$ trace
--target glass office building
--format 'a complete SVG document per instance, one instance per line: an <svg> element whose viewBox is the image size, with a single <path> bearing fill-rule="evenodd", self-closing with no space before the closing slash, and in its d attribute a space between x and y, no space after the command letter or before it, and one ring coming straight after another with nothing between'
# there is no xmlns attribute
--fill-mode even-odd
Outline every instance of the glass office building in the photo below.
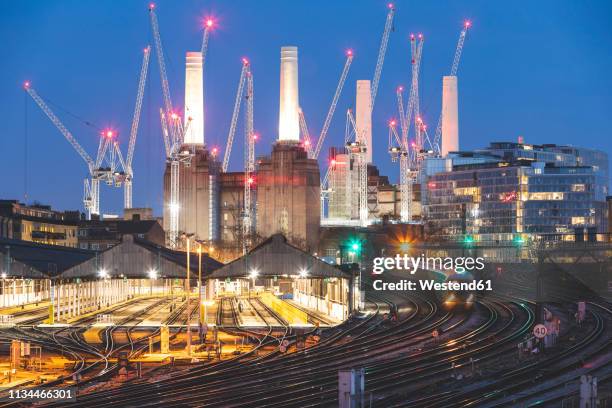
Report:
<svg viewBox="0 0 612 408"><path fill-rule="evenodd" d="M487 149L453 154L447 158L446 169L430 173L426 179L427 198L424 205L429 236L443 240L454 240L463 239L467 236L476 241L505 241L526 238L533 235L545 236L553 239L582 231L590 235L607 231L606 196L608 192L608 159L606 154L600 151L569 146L545 145L528 145L516 143L492 143Z"/></svg>

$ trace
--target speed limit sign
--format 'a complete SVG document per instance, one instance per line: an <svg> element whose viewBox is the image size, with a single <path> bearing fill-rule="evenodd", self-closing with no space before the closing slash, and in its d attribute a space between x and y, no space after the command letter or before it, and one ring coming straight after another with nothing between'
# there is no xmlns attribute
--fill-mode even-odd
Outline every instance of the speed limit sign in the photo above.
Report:
<svg viewBox="0 0 612 408"><path fill-rule="evenodd" d="M533 329L533 334L536 338L540 339L544 338L547 334L547 327L542 324L537 324Z"/></svg>

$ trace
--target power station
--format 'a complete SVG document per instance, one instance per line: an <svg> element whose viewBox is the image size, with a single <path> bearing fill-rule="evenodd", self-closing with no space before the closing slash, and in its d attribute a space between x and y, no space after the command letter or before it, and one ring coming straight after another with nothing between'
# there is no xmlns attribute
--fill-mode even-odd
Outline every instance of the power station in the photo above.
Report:
<svg viewBox="0 0 612 408"><path fill-rule="evenodd" d="M205 119L205 66L210 33L216 22L206 19L200 51L185 52L184 109L177 109L172 101L158 19L154 4L148 8L155 46L145 48L127 154L125 160L113 129L106 129L101 136L97 156L93 159L27 81L25 89L87 164L89 176L84 183L84 203L90 220L101 217L100 184L125 188L124 208L132 208L133 158L150 56L153 51L157 59L164 104L159 113L166 158L163 179L163 228L166 234L166 245L173 249L184 249L187 241L192 239L216 249L218 259L228 261L248 252L251 248L274 234L283 234L291 244L312 252L316 251L323 229L336 228L368 228L375 224L387 223L422 226L439 210L431 180L459 165L487 161L481 158L470 160L459 149L459 100L457 71L470 22L466 21L461 29L449 74L442 77L440 117L434 133L430 133L420 111L419 80L425 37L421 34L410 35L410 62L411 74L408 100L404 101L404 86L397 87L397 115L389 119L388 146L391 161L399 164L398 183L391 183L389 175L381 174L372 157L380 142L373 125L373 112L395 13L394 5L389 4L373 76L354 81L354 105L347 108L344 141L329 149L328 164L322 167L318 161L354 57L353 50L346 50L346 59L328 110L317 137L309 129L300 96L299 77L299 51L297 46L284 46L280 48L278 134L268 153L260 152L256 161L255 146L258 136L254 129L254 76L250 60L243 58L226 146L222 156L217 148L210 148L206 142ZM229 170L231 150L243 152L243 167L238 171ZM241 138L236 130L241 127L245 130Z"/></svg>

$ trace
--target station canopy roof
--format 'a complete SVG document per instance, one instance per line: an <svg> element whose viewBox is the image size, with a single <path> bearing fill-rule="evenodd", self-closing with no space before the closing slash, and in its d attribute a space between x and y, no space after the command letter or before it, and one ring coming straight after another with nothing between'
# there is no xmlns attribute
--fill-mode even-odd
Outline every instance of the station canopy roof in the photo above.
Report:
<svg viewBox="0 0 612 408"><path fill-rule="evenodd" d="M75 266L95 257L95 252L93 251L54 245L41 244L27 241L8 239L0 239L0 268L2 273L6 273L8 277L38 278L55 277L71 267Z"/></svg>
<svg viewBox="0 0 612 408"><path fill-rule="evenodd" d="M247 254L223 266L212 273L209 277L214 279L237 278L248 278L255 272L257 277L290 276L306 276L310 278L341 278L350 279L351 275L337 267L329 264L288 243L286 238L281 233L272 236L254 248Z"/></svg>
<svg viewBox="0 0 612 408"><path fill-rule="evenodd" d="M175 251L145 240L134 238L130 235L123 235L121 243L100 253L95 257L81 264L75 266L62 273L61 278L69 279L74 278L97 278L102 270L112 278L122 277L131 278L150 278L150 272L154 271L156 276L160 278L186 278L186 253L181 251ZM207 276L223 264L202 253L202 268L203 276ZM191 278L197 278L199 262L197 253L192 252L190 258Z"/></svg>

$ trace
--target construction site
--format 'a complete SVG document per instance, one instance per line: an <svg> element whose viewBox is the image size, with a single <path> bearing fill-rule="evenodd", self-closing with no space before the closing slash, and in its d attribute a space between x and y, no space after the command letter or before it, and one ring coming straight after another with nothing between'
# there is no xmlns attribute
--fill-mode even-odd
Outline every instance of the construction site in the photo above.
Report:
<svg viewBox="0 0 612 408"><path fill-rule="evenodd" d="M397 88L397 119L389 121L388 151L393 162L399 162L399 175L381 175L372 160L372 117L396 8L389 4L372 78L346 82L355 55L352 50L346 50L346 59L319 135L311 135L299 97L298 46L287 46L280 49L280 70L278 134L270 153L261 145L256 159L257 136L253 105L255 80L250 60L243 58L225 149L212 148L206 143L204 113L205 68L210 35L215 28L215 19L205 19L200 50L185 52L185 103L181 108L172 100L156 6L150 4L149 15L154 44L144 49L127 152L122 152L112 129L103 131L95 158L89 155L30 83L25 82L25 90L85 161L90 175L84 182L83 204L88 219L101 217L100 200L100 184L124 188L124 209L132 208L133 161L150 61L157 60L163 99L159 114L166 159L163 181L163 227L166 232L166 247L185 250L185 236L217 249L217 258L224 262L235 259L262 240L276 233L282 233L294 244L313 253L322 227L364 227L381 222L422 224L421 185L424 181L423 162L427 157L443 157L449 152L458 150L458 115L457 70L470 23L466 22L461 30L449 73L442 81L442 108L437 126L431 137L419 113L419 72L424 40L423 34L410 37L411 82L405 103L403 86ZM325 155L327 134L334 117L339 120L336 110L345 111L346 129L343 141L332 141L326 166L321 167L318 160ZM355 90L355 107L337 107L345 85ZM243 168L236 172L229 169L230 155L243 154ZM236 136L243 120L244 136ZM400 180L395 185L389 178Z"/></svg>

